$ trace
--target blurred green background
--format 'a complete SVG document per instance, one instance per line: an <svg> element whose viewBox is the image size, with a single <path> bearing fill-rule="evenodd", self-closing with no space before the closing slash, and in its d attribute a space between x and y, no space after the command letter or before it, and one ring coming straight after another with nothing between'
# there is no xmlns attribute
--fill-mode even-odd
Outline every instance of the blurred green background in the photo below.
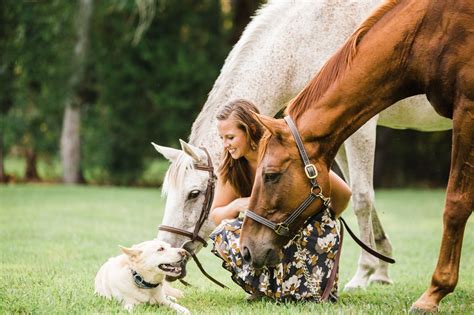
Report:
<svg viewBox="0 0 474 315"><path fill-rule="evenodd" d="M265 1L235 0L143 0L73 1L47 0L1 0L0 7L0 182L19 182L36 181L59 182L64 179L64 168L61 163L63 141L77 141L72 144L81 160L70 161L71 166L77 163L78 177L72 181L93 184L136 185L160 185L168 162L159 159L149 141L177 147L179 138L187 139L192 123L201 109L227 55L256 10ZM451 132L423 133L379 128L378 132L375 177L375 187L437 187L446 185L449 170L451 138Z"/></svg>

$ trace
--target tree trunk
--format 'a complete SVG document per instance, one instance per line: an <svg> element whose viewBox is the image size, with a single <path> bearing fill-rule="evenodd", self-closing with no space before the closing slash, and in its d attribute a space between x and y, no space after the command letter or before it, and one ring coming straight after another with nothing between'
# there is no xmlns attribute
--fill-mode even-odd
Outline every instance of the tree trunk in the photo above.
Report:
<svg viewBox="0 0 474 315"><path fill-rule="evenodd" d="M28 148L25 153L26 157L26 163L25 180L28 181L38 181L41 179L40 178L37 171L37 155L34 149L32 148Z"/></svg>
<svg viewBox="0 0 474 315"><path fill-rule="evenodd" d="M63 176L63 183L79 183L81 178L80 169L80 106L67 106L65 110L63 122L63 127L61 137L61 160Z"/></svg>
<svg viewBox="0 0 474 315"><path fill-rule="evenodd" d="M93 8L93 0L80 0L78 12L76 18L77 41L73 53L72 60L73 68L71 77L69 81L68 93L65 102L65 108L61 138L61 161L63 176L63 182L72 184L80 182L82 178L80 162L80 123L81 99L79 96L80 85L84 77L86 62L86 54L88 49L89 37L90 20Z"/></svg>
<svg viewBox="0 0 474 315"><path fill-rule="evenodd" d="M4 154L3 149L4 151L3 144L3 134L4 133L0 134L0 183L4 183L8 182L8 178L6 174L5 175L4 162Z"/></svg>

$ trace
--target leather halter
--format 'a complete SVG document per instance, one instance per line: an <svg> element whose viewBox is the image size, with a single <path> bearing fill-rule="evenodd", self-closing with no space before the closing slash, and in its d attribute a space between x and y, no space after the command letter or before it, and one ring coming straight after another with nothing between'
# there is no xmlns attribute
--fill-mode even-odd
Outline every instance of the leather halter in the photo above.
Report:
<svg viewBox="0 0 474 315"><path fill-rule="evenodd" d="M196 169L209 172L209 177L206 189L205 195L205 199L203 203L200 215L193 232L188 231L183 229L161 224L158 226L158 230L164 231L184 236L189 238L193 241L199 241L205 248L208 242L198 235L201 229L209 215L215 191L215 187L216 175L214 174L214 170L211 158L208 152L205 148L200 148L205 152L207 156L208 165L199 165L195 164L194 167Z"/></svg>
<svg viewBox="0 0 474 315"><path fill-rule="evenodd" d="M330 198L323 195L321 188L317 182L316 178L318 174L316 167L311 163L304 148L303 142L293 121L290 116L285 116L284 119L288 125L297 145L301 158L304 164L305 173L309 180L311 185L310 195L295 209L286 220L280 223L275 223L249 210L246 211L246 216L270 228L278 235L289 237L290 235L290 231L289 226L295 221L298 216L302 214L307 207L315 200L319 198L323 201L323 205L327 208L330 208ZM361 241L352 231L342 217L338 217L356 243L367 252L380 259L391 264L395 263L395 260L376 251Z"/></svg>
<svg viewBox="0 0 474 315"><path fill-rule="evenodd" d="M293 121L290 116L285 116L284 119L288 125L297 145L301 158L304 164L304 171L310 182L311 187L309 195L305 199L283 222L275 223L257 214L249 209L246 212L246 216L270 228L278 235L289 237L290 235L290 225L308 208L311 203L317 199L321 199L325 207L329 207L330 203L330 198L323 195L322 190L317 181L318 172L315 166L310 162L301 138Z"/></svg>

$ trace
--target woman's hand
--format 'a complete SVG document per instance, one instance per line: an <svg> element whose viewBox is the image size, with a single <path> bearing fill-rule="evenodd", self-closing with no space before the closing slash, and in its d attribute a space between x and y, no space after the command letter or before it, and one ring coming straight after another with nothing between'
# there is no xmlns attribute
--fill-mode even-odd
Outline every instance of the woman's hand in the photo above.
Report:
<svg viewBox="0 0 474 315"><path fill-rule="evenodd" d="M238 217L240 213L244 213L248 208L249 200L251 198L245 197L247 198L239 198L235 199L225 206L213 208L210 214L210 218L217 226L223 219L233 219Z"/></svg>
<svg viewBox="0 0 474 315"><path fill-rule="evenodd" d="M239 198L232 201L230 206L235 212L235 213L236 218L239 214L240 213L245 213L245 212L248 208L250 198L248 197L244 197L246 198Z"/></svg>

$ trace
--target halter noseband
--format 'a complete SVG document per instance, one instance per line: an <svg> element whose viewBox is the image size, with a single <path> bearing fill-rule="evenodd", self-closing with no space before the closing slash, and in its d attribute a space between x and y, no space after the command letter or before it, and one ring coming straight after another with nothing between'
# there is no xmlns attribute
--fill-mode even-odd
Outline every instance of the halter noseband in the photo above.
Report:
<svg viewBox="0 0 474 315"><path fill-rule="evenodd" d="M257 214L249 209L246 212L246 216L272 229L276 234L287 237L290 236L290 230L289 226L303 213L312 202L318 198L322 200L325 207L329 207L330 203L330 198L323 195L322 190L316 179L318 174L316 167L311 163L306 152L301 138L293 121L289 115L283 118L288 125L297 145L301 158L304 164L304 171L310 182L311 187L309 196L282 222L275 223Z"/></svg>
<svg viewBox="0 0 474 315"><path fill-rule="evenodd" d="M209 215L214 196L215 188L216 175L214 174L214 170L211 158L206 148L200 147L206 153L208 165L200 165L194 164L194 168L200 170L209 172L209 177L207 185L205 194L205 198L198 221L197 220L193 233L186 230L162 224L158 226L158 230L164 231L188 237L193 241L199 241L205 248L208 242L198 235L201 229Z"/></svg>

